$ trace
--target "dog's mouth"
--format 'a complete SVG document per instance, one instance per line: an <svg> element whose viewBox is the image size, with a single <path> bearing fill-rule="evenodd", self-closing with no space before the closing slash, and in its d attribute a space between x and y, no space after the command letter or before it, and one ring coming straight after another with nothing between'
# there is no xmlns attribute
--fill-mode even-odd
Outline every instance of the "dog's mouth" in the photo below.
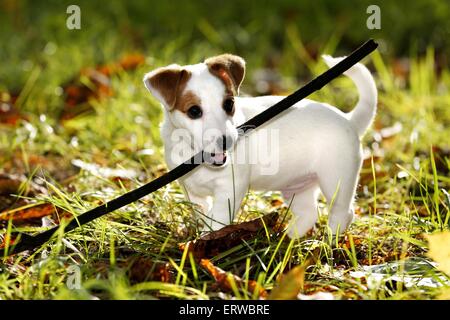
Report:
<svg viewBox="0 0 450 320"><path fill-rule="evenodd" d="M227 153L225 150L224 152L218 153L204 153L204 157L205 163L212 165L216 167L220 167L226 164L227 160Z"/></svg>

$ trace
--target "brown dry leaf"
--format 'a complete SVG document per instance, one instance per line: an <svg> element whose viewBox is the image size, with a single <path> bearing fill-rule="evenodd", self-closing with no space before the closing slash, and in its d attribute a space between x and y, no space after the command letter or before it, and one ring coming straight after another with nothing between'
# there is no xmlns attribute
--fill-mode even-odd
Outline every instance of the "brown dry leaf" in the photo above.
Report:
<svg viewBox="0 0 450 320"><path fill-rule="evenodd" d="M0 213L0 221L7 221L11 219L16 222L19 222L32 219L40 218L51 215L58 212L54 205L48 203L44 203L29 207L20 208L12 210L6 211ZM58 214L60 215L66 212L62 211Z"/></svg>
<svg viewBox="0 0 450 320"><path fill-rule="evenodd" d="M426 217L430 216L429 208L428 210L427 207L422 205L418 205L420 206L417 206L417 214L421 217Z"/></svg>
<svg viewBox="0 0 450 320"><path fill-rule="evenodd" d="M252 238L259 232L264 229L264 224L268 229L274 227L278 220L278 213L275 212L254 220L238 224L226 226L219 230L211 232L197 239L178 245L183 252L186 246L189 246L188 250L192 253L196 259L215 257L216 255L242 243L242 240L247 240Z"/></svg>
<svg viewBox="0 0 450 320"><path fill-rule="evenodd" d="M19 191L22 181L19 177L11 175L1 174L0 175L0 195L6 195L17 194Z"/></svg>
<svg viewBox="0 0 450 320"><path fill-rule="evenodd" d="M363 186L371 183L374 179L372 169L372 162L371 157L368 157L363 160L362 169L362 170L360 174L359 184L357 185ZM375 155L374 154L373 159L373 160L375 168L375 177L378 181L387 176L388 176L388 172L387 172L383 170L378 170L376 166L376 164L381 162L383 159L383 157Z"/></svg>
<svg viewBox="0 0 450 320"><path fill-rule="evenodd" d="M343 239L339 244L340 247L344 247L347 249L351 249L352 245L352 241L355 248L362 245L362 239L360 236L348 234L345 234L344 238Z"/></svg>
<svg viewBox="0 0 450 320"><path fill-rule="evenodd" d="M5 176L13 177L15 180L19 179L23 182L27 180L26 176L30 176L30 173L34 173L33 179L27 185L31 190L37 193L46 193L46 188L36 183L32 183L35 177L45 177L47 174L60 183L64 184L64 181L74 176L78 173L79 169L71 164L70 159L66 158L61 155L52 153L41 154L25 154L19 150L15 150L9 158L4 164L2 170L9 173Z"/></svg>
<svg viewBox="0 0 450 320"><path fill-rule="evenodd" d="M8 210L13 210L13 209L25 206L29 204L29 200L8 195L0 195L0 212ZM2 227L3 226L5 222L3 221L4 222L0 222L0 227Z"/></svg>
<svg viewBox="0 0 450 320"><path fill-rule="evenodd" d="M297 297L300 292L304 288L305 266L301 265L302 266L297 266L292 269L286 274L282 276L278 284L271 292L267 300L290 300L297 299Z"/></svg>
<svg viewBox="0 0 450 320"><path fill-rule="evenodd" d="M375 168L375 175L377 180L384 178L392 174L383 169L378 168L377 163L381 163L384 157L385 149L392 148L394 143L395 139L403 129L401 123L397 122L395 124L389 127L381 126L374 132L373 137L373 141L374 143L370 149L371 150L365 150L363 163L359 181L359 185L362 186L366 185L372 182L374 178L372 170L372 157ZM378 147L374 147L375 144Z"/></svg>
<svg viewBox="0 0 450 320"><path fill-rule="evenodd" d="M0 212L7 210L12 210L12 209L27 205L30 202L26 198L15 196L19 194L22 195L31 196L40 188L33 183L29 181L25 183L27 180L25 176L16 174L0 174Z"/></svg>
<svg viewBox="0 0 450 320"><path fill-rule="evenodd" d="M7 241L7 237L5 236L0 236L0 249L4 249L6 247ZM10 247L14 245L16 241L16 237L12 235L11 234L11 238L9 240L9 247Z"/></svg>
<svg viewBox="0 0 450 320"><path fill-rule="evenodd" d="M220 268L215 266L209 259L201 259L200 264L214 278L216 282L216 286L221 290L227 292L232 291L232 285L230 281L233 279L235 284L241 288L245 288L245 280L233 274L226 272ZM258 297L265 298L267 297L267 293L265 289L259 285L255 280L249 280L247 284L248 290L251 294L258 292Z"/></svg>
<svg viewBox="0 0 450 320"><path fill-rule="evenodd" d="M169 263L161 263L155 262L148 258L142 257L137 257L126 261L126 265L129 266L127 273L130 281L133 284L149 281L173 282L173 270Z"/></svg>
<svg viewBox="0 0 450 320"><path fill-rule="evenodd" d="M407 58L395 58L392 62L392 71L394 75L397 79L401 79L403 81L407 81L409 74L411 65L410 64L410 60Z"/></svg>
<svg viewBox="0 0 450 320"><path fill-rule="evenodd" d="M118 73L121 70L127 71L135 69L145 61L145 56L138 54L132 54L123 57L120 61L105 65L98 66L95 68L85 68L80 71L80 75L76 77L68 83L63 86L65 94L65 105L62 113L60 117L63 120L67 120L84 113L92 110L90 103L91 100L99 100L103 98L112 96L114 93L111 86L111 76Z"/></svg>
<svg viewBox="0 0 450 320"><path fill-rule="evenodd" d="M271 206L274 207L280 207L285 203L281 200L277 199L273 199L271 202Z"/></svg>
<svg viewBox="0 0 450 320"><path fill-rule="evenodd" d="M133 54L129 54L125 56L120 60L119 64L122 69L126 71L136 69L137 67L145 62L145 58L146 57L141 54L137 53Z"/></svg>
<svg viewBox="0 0 450 320"><path fill-rule="evenodd" d="M12 104L5 102L1 102L0 100L0 123L13 126L17 124L20 119L22 118L18 110Z"/></svg>
<svg viewBox="0 0 450 320"><path fill-rule="evenodd" d="M19 94L11 94L7 92L0 92L0 124L15 126L20 120L25 118L19 111L16 107L15 104Z"/></svg>

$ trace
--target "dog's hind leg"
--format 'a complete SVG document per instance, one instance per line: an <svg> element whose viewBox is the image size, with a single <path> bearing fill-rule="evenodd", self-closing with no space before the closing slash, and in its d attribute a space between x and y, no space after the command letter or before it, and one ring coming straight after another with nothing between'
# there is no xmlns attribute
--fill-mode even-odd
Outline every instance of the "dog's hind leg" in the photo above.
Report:
<svg viewBox="0 0 450 320"><path fill-rule="evenodd" d="M334 164L329 163L323 166L318 173L320 188L327 201L328 205L330 209L328 222L333 234L343 233L351 223L354 215L353 210L353 202L357 184L360 169L362 161L359 152L348 157L343 156L336 158Z"/></svg>
<svg viewBox="0 0 450 320"><path fill-rule="evenodd" d="M306 189L300 191L296 193L283 191L283 196L288 204L290 204L290 209L293 214L292 219L289 224L287 233L291 239L299 238L305 235L309 230L313 228L318 219L317 202L319 191L318 185L314 184Z"/></svg>

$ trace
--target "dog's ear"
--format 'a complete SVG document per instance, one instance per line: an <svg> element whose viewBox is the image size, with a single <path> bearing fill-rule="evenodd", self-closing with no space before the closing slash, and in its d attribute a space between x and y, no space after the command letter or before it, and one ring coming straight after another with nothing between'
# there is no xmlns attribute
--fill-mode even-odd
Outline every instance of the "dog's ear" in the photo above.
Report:
<svg viewBox="0 0 450 320"><path fill-rule="evenodd" d="M162 67L146 74L143 80L145 85L150 92L170 110L174 108L178 96L183 90L190 76L190 72L175 64L166 67Z"/></svg>
<svg viewBox="0 0 450 320"><path fill-rule="evenodd" d="M209 58L204 61L208 67L211 73L215 75L221 79L224 83L227 88L232 90L233 94L238 94L240 86L244 78L245 74L245 60L238 56L230 54L224 54Z"/></svg>

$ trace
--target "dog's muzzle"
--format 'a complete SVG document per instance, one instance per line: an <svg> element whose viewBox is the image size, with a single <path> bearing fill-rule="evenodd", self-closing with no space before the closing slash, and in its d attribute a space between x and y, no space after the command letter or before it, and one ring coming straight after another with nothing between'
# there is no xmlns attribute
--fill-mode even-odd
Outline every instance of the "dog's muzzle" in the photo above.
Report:
<svg viewBox="0 0 450 320"><path fill-rule="evenodd" d="M208 153L204 152L203 157L204 155L204 162L207 164L212 165L218 167L224 166L226 164L228 157L227 151L222 151L224 152L216 153Z"/></svg>
<svg viewBox="0 0 450 320"><path fill-rule="evenodd" d="M205 163L215 166L219 167L225 165L227 161L228 155L227 150L229 150L233 145L233 141L232 137L223 135L216 140L216 148L215 152L209 152L211 153L205 152L204 155L204 159Z"/></svg>

